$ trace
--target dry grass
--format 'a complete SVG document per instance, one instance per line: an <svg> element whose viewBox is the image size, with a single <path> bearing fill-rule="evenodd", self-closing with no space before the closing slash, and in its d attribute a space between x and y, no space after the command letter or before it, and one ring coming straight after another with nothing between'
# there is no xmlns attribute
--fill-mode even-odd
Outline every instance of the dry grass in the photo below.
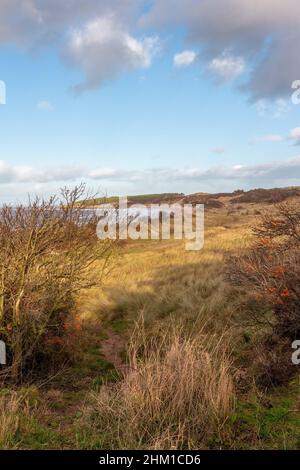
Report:
<svg viewBox="0 0 300 470"><path fill-rule="evenodd" d="M299 421L297 410L299 399L299 386L276 392L278 396L252 389L254 360L257 345L263 346L262 338L265 333L260 327L250 325L246 290L232 287L226 280L225 269L229 255L237 254L250 246L251 228L255 222L253 215L255 211L262 211L263 207L256 205L248 210L233 207L232 213L228 213L227 208L209 211L206 215L205 248L199 252L186 252L183 242L175 241L154 242L135 241L122 245L118 259L114 259L113 267L98 286L80 290L74 309L76 317L80 317L87 329L77 331L81 339L74 349L74 363L67 373L42 386L39 392L41 400L29 399L28 392L9 390L0 392L0 448L69 449L180 449L227 448L283 448L297 448L299 441ZM119 376L103 351L103 346L109 331L114 333L114 340L127 345L126 352L118 357L118 363L127 358L127 367L121 364ZM103 272L103 258L88 267L88 275L98 275ZM261 315L261 305L255 303L255 313Z"/></svg>
<svg viewBox="0 0 300 470"><path fill-rule="evenodd" d="M186 319L186 323L194 324L196 318L200 318L207 321L214 331L219 328L221 332L229 321L234 311L228 286L224 280L224 267L226 256L235 252L237 248L245 246L249 235L248 220L238 224L233 223L231 218L222 213L212 214L207 215L206 225L205 246L201 251L189 252L185 251L184 243L176 241L164 242L136 242L128 245L122 250L117 264L109 277L105 280L103 290L93 290L86 299L81 298L79 309L86 316L96 317L111 321L126 321L134 323L142 311L147 328L156 327L157 322L168 322L170 318Z"/></svg>
<svg viewBox="0 0 300 470"><path fill-rule="evenodd" d="M117 266L106 281L102 293L95 290L81 307L86 316L101 318L110 324L115 324L130 335L127 356L130 371L116 384L101 388L99 392L93 395L93 403L85 411L83 424L93 435L102 434L104 448L127 449L193 449L209 447L210 441L222 433L223 426L233 409L235 395L233 381L234 372L228 345L232 339L231 330L235 299L231 297L231 291L223 276L226 257L249 243L251 218L238 221L219 212L207 215L205 248L198 252L185 252L184 242L147 242L129 243L122 251ZM144 321L132 331L132 326L141 315Z"/></svg>
<svg viewBox="0 0 300 470"><path fill-rule="evenodd" d="M232 375L231 362L222 338L217 339L204 333L203 327L192 337L185 337L183 330L174 327L156 337L147 337L143 324L138 323L132 337L128 351L129 371L117 385L104 387L94 397L93 411L87 418L106 435L108 448L137 449L194 449L207 446L212 434L219 432L232 408L234 400L234 389Z"/></svg>
<svg viewBox="0 0 300 470"><path fill-rule="evenodd" d="M15 449L19 448L19 440L22 435L29 434L32 430L34 426L34 419L35 409L37 405L37 390L33 387L26 389L21 389L17 391L2 390L0 398L0 449Z"/></svg>
<svg viewBox="0 0 300 470"><path fill-rule="evenodd" d="M12 394L8 397L1 397L0 400L0 449L6 449L10 446L13 439L18 430L19 426L20 418L20 406L19 401L15 394Z"/></svg>

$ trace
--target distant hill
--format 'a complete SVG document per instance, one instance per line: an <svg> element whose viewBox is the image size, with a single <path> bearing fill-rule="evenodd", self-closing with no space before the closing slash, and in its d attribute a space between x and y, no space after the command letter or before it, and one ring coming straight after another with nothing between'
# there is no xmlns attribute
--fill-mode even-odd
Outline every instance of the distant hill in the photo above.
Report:
<svg viewBox="0 0 300 470"><path fill-rule="evenodd" d="M205 204L207 208L219 208L234 204L272 204L281 202L291 198L300 196L300 187L292 187L290 188L279 188L265 189L259 188L247 191L239 189L230 193L215 193L213 194L200 192L188 195L181 193L171 193L151 194L128 196L128 205L139 204L149 205L166 203L170 204L174 203L187 204ZM104 197L86 201L85 203L87 207L97 206L103 204L118 204L119 199L117 195L112 197Z"/></svg>
<svg viewBox="0 0 300 470"><path fill-rule="evenodd" d="M291 197L296 197L300 196L300 188L276 188L274 189L256 189L243 193L231 202L238 203L276 203L281 202Z"/></svg>
<svg viewBox="0 0 300 470"><path fill-rule="evenodd" d="M150 204L171 203L179 200L184 197L184 193L163 193L159 194L147 194L141 195L127 196L128 205L139 204L150 205ZM114 196L110 197L104 197L87 200L86 203L87 206L93 206L103 204L117 204L119 200L119 196Z"/></svg>

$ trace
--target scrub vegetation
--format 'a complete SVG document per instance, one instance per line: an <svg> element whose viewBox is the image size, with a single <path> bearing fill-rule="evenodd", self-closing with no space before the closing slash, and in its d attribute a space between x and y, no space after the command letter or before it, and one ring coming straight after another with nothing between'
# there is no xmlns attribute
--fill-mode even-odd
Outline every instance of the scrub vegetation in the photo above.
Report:
<svg viewBox="0 0 300 470"><path fill-rule="evenodd" d="M31 202L29 207L3 208L0 214L1 270L1 337L7 344L9 366L1 368L0 413L0 448L8 449L300 449L299 368L291 363L292 343L299 333L299 245L300 221L297 190L287 190L274 201L263 191L255 195L238 191L232 194L205 195L201 194L186 197L188 201L207 202L205 221L205 247L201 251L187 252L184 240L107 242L96 240L94 219L82 223L79 207L94 199L82 187L73 191L64 190L58 218L56 200Z"/></svg>

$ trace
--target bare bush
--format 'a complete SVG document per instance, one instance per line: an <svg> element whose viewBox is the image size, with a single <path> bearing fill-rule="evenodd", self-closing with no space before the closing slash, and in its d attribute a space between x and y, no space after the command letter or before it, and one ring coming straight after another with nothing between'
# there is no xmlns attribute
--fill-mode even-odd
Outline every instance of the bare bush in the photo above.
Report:
<svg viewBox="0 0 300 470"><path fill-rule="evenodd" d="M95 404L92 414L94 426L104 431L109 441L107 445L117 448L177 449L205 447L213 433L220 430L232 408L234 395L231 371L231 363L221 338L218 342L200 331L195 338L185 338L180 331L175 329L150 340L146 340L143 326L138 324L129 348L129 372L125 374L123 380L114 387L103 388L94 397ZM138 344L135 338L139 338Z"/></svg>
<svg viewBox="0 0 300 470"><path fill-rule="evenodd" d="M248 296L256 306L251 311L254 321L257 325L264 326L268 334L263 346L264 352L261 356L262 362L267 372L269 382L282 382L283 378L282 369L286 371L286 379L290 378L292 365L290 359L290 343L300 335L300 209L298 203L289 201L278 205L262 215L261 222L253 230L254 242L249 250L231 259L229 274L231 281L236 285L248 290ZM282 354L285 347L288 354Z"/></svg>
<svg viewBox="0 0 300 470"><path fill-rule="evenodd" d="M111 242L100 242L96 235L96 220L90 212L83 210L85 197L91 197L86 194L85 186L81 185L73 190L63 189L60 198L53 197L46 201L37 198L25 205L14 207L6 206L0 209L0 333L7 346L10 369L4 369L16 381L20 380L23 373L44 368L54 354L62 350L65 327L73 311L76 294L82 289L92 285L96 280L91 269L96 260L106 260L112 249ZM56 362L61 363L61 357Z"/></svg>
<svg viewBox="0 0 300 470"><path fill-rule="evenodd" d="M300 332L300 208L294 203L284 203L277 206L272 213L265 213L260 224L253 230L255 239L254 243L248 252L236 257L232 258L232 265L230 271L230 278L235 284L247 287L250 295L255 297L260 302L268 303L274 314L272 321L274 331L281 336L295 338Z"/></svg>

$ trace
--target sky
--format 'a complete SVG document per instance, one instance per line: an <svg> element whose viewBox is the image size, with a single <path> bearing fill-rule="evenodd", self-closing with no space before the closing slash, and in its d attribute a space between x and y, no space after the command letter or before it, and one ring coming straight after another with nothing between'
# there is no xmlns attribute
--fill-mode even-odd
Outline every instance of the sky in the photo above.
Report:
<svg viewBox="0 0 300 470"><path fill-rule="evenodd" d="M72 187L82 181L100 194L119 195L165 192L214 192L256 188L300 185L300 105L292 97L292 84L300 78L300 14L298 0L108 0L0 0L0 103L6 87L6 104L0 104L0 202L24 201L28 194L50 195L66 185Z"/></svg>

